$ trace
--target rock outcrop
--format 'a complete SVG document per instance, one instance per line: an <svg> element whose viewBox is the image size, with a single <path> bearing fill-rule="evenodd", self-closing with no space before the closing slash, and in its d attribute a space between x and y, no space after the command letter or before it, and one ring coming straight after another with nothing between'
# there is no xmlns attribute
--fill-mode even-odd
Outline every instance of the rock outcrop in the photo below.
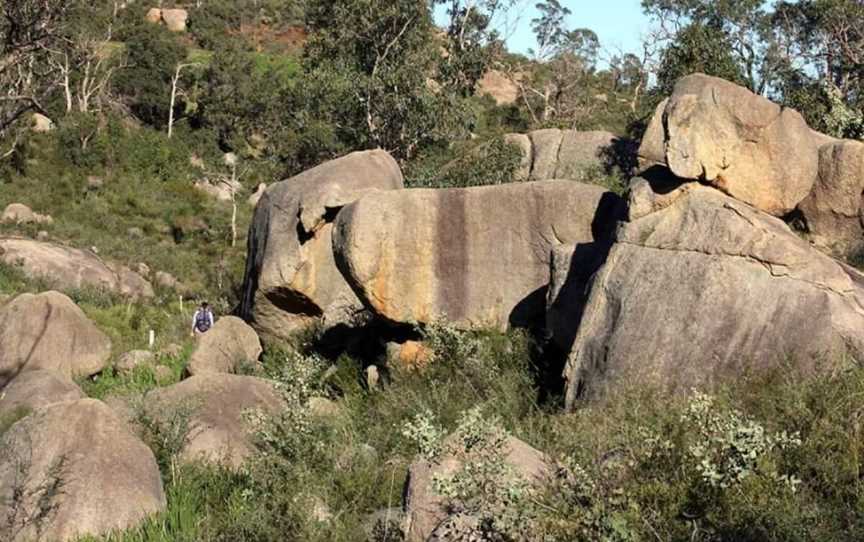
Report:
<svg viewBox="0 0 864 542"><path fill-rule="evenodd" d="M798 112L778 105L739 86L724 80L695 73L679 80L663 110L658 109L650 124L639 154L644 164L663 162L677 177L707 182L733 197L775 216L784 216L795 208L809 193L817 177L819 142ZM658 139L662 129L662 144Z"/></svg>
<svg viewBox="0 0 864 542"><path fill-rule="evenodd" d="M543 129L524 134L509 134L504 137L506 141L519 147L522 153L522 161L516 175L516 180L535 180L564 179L583 181L588 181L590 175L594 174L598 168L604 168L613 162L619 139L611 133L602 131L587 131L548 129Z"/></svg>
<svg viewBox="0 0 864 542"><path fill-rule="evenodd" d="M0 222L6 223L23 224L53 224L53 218L49 215L44 215L34 212L26 205L19 203L12 203L7 206L0 217Z"/></svg>
<svg viewBox="0 0 864 542"><path fill-rule="evenodd" d="M111 343L108 337L96 327L68 297L55 291L38 294L21 294L0 309L0 387L4 386L22 372L35 369L48 369L70 378L93 375L101 371L109 360L111 349Z"/></svg>
<svg viewBox="0 0 864 542"><path fill-rule="evenodd" d="M75 289L85 287L92 287L135 298L148 298L154 295L152 285L138 274L122 265L107 263L91 252L50 243L18 238L0 238L0 261L8 265L19 266L23 272L32 278L44 278L60 289Z"/></svg>
<svg viewBox="0 0 864 542"><path fill-rule="evenodd" d="M859 248L864 242L864 218L862 205L864 189L864 143L846 140L821 146L819 153L819 176L811 192L799 206L799 210L805 221L812 240L818 245L828 248L833 248L842 253Z"/></svg>
<svg viewBox="0 0 864 542"><path fill-rule="evenodd" d="M105 535L111 531L129 528L165 508L166 502L158 467L150 449L134 435L129 427L115 416L105 404L91 398L51 405L39 410L14 424L0 439L0 515L5 519L0 526L0 538L11 542L76 540L83 535Z"/></svg>
<svg viewBox="0 0 864 542"><path fill-rule="evenodd" d="M155 24L165 24L166 28L173 32L185 32L187 28L188 16L188 12L184 9L170 9L150 8L145 16L145 21Z"/></svg>
<svg viewBox="0 0 864 542"><path fill-rule="evenodd" d="M337 219L333 242L340 268L363 300L376 314L392 322L408 324L429 323L442 317L462 328L486 327L533 326L543 320L550 250L560 244L580 244L586 254L600 245L615 223L621 202L617 196L597 186L567 181L547 181L458 189L393 191L367 196L344 209Z"/></svg>
<svg viewBox="0 0 864 542"><path fill-rule="evenodd" d="M624 383L654 384L671 391L733 380L748 370L766 368L790 361L804 374L831 366L847 352L858 358L864 350L864 275L818 252L792 232L785 223L710 188L693 182L648 198L647 181L635 181L630 207L641 210L620 228L607 260L591 281L590 295L575 337L565 373L568 382L567 403L571 407L578 396L594 397Z"/></svg>
<svg viewBox="0 0 864 542"><path fill-rule="evenodd" d="M173 32L186 32L188 17L188 12L183 9L161 9L161 16L162 20L168 29Z"/></svg>
<svg viewBox="0 0 864 542"><path fill-rule="evenodd" d="M237 196L243 189L242 185L238 180L213 183L206 180L194 182L194 187L201 192L221 202L230 202L236 199Z"/></svg>
<svg viewBox="0 0 864 542"><path fill-rule="evenodd" d="M193 376L179 383L166 388L157 389L147 394L144 401L147 414L165 428L176 422L178 416L188 417L189 431L181 453L181 460L185 462L201 461L239 468L254 449L251 439L252 428L245 417L248 412L257 410L270 415L275 415L284 407L284 403L271 382L256 377L214 373L206 373Z"/></svg>
<svg viewBox="0 0 864 542"><path fill-rule="evenodd" d="M497 105L501 106L514 104L519 98L520 91L518 86L506 73L494 69L487 71L477 83L477 87L476 94L480 96L488 95L495 101Z"/></svg>
<svg viewBox="0 0 864 542"><path fill-rule="evenodd" d="M464 466L459 456L452 453L448 453L434 462L421 458L413 462L410 466L404 497L405 522L404 529L406 540L410 542L426 542L432 535L451 515L448 509L447 500L435 491L433 484L435 478L450 476L456 473ZM530 485L542 486L555 472L555 468L544 454L522 441L513 437L506 437L502 452L505 464L510 468L510 475L516 481L526 482ZM455 445L453 437L449 437L448 442ZM449 538L439 538L444 541Z"/></svg>
<svg viewBox="0 0 864 542"><path fill-rule="evenodd" d="M211 329L199 337L199 341L187 365L187 371L193 375L210 372L223 373L234 373L245 366L256 366L263 351L257 334L249 325L239 318L232 316L226 316L219 319Z"/></svg>
<svg viewBox="0 0 864 542"><path fill-rule="evenodd" d="M82 390L69 378L55 371L43 369L23 371L0 391L0 419L9 416L22 416L38 409L52 404L84 398Z"/></svg>
<svg viewBox="0 0 864 542"><path fill-rule="evenodd" d="M241 315L245 320L250 321L263 338L287 338L291 333L317 323L329 328L348 323L363 307L336 267L332 246L332 222L344 206L371 192L396 190L403 187L403 178L398 165L390 155L382 150L355 153L330 161L290 179L271 185L265 192L257 206L250 231Z"/></svg>

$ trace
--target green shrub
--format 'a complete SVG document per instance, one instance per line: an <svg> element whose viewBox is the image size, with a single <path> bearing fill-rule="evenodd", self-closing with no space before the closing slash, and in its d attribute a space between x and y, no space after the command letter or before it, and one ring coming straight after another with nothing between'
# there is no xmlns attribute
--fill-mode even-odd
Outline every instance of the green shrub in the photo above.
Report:
<svg viewBox="0 0 864 542"><path fill-rule="evenodd" d="M503 138L495 138L490 141L468 148L456 154L449 150L432 150L410 165L406 173L406 185L412 187L436 188L480 186L513 182L522 158L521 150L516 146L505 142Z"/></svg>

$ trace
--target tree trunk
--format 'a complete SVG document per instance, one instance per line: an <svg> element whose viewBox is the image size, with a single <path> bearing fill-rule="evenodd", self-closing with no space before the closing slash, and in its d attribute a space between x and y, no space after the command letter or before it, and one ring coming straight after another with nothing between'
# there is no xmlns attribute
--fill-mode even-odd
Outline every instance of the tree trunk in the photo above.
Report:
<svg viewBox="0 0 864 542"><path fill-rule="evenodd" d="M183 65L178 65L176 68L174 77L172 79L172 84L169 109L169 115L167 135L169 139L171 138L173 133L174 113L174 109L175 105L177 88L181 70Z"/></svg>

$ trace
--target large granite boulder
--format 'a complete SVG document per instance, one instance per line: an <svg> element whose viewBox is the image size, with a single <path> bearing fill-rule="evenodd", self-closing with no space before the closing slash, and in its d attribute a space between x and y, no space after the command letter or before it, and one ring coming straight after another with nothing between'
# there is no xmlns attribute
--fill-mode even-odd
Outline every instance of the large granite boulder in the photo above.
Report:
<svg viewBox="0 0 864 542"><path fill-rule="evenodd" d="M135 298L149 298L155 296L151 284L138 274L119 264L107 263L91 252L55 244L19 238L0 238L0 261L8 265L19 266L25 274L32 278L43 278L52 283L55 287L66 290L87 287L100 289Z"/></svg>
<svg viewBox="0 0 864 542"><path fill-rule="evenodd" d="M505 140L518 146L522 152L522 163L517 173L517 181L526 178L533 180L565 179L584 181L599 168L605 167L613 157L618 138L609 132L601 131L586 131L551 129L542 129L531 132L526 135L518 134L508 134Z"/></svg>
<svg viewBox="0 0 864 542"><path fill-rule="evenodd" d="M144 401L146 413L166 430L172 430L188 422L188 433L179 458L186 463L199 461L239 468L254 450L253 431L246 417L249 412L256 411L275 416L285 405L271 381L253 377L210 372L193 376L169 387L157 389L147 394Z"/></svg>
<svg viewBox="0 0 864 542"><path fill-rule="evenodd" d="M76 304L64 295L56 292L47 292L36 295L22 293L0 309L0 387L4 386L22 372L35 369L48 369L70 378L93 375L99 372L106 366L111 354L111 340L91 322Z"/></svg>
<svg viewBox="0 0 864 542"><path fill-rule="evenodd" d="M544 181L458 189L393 191L367 196L344 209L337 218L333 241L338 264L363 300L376 314L391 322L410 324L427 323L443 318L460 327L533 327L543 320L545 292L549 279L549 252L555 245L580 244L585 255L606 238L613 227L622 204L618 196L599 187L570 181Z"/></svg>
<svg viewBox="0 0 864 542"><path fill-rule="evenodd" d="M819 176L811 192L799 206L812 240L818 245L829 248L836 248L840 253L860 247L864 240L864 222L862 222L862 193L864 193L864 143L847 140L821 146L819 153Z"/></svg>
<svg viewBox="0 0 864 542"><path fill-rule="evenodd" d="M342 207L371 192L396 190L403 187L403 178L398 165L392 157L383 150L354 153L328 162L268 188L259 201L249 234L247 261L241 316L252 324L265 340L272 338L288 338L293 332L320 323L326 328L348 323L363 307L336 267L332 247L332 223Z"/></svg>
<svg viewBox="0 0 864 542"><path fill-rule="evenodd" d="M663 110L658 109L650 125L639 154L645 165L658 162L662 151L669 169L680 178L706 181L733 197L775 216L784 216L796 207L809 193L817 177L819 141L798 112L778 105L739 86L721 79L700 74L695 74L680 79ZM657 139L662 128L663 144Z"/></svg>
<svg viewBox="0 0 864 542"><path fill-rule="evenodd" d="M406 540L410 542L426 542L435 533L438 540L453 540L457 538L441 536L441 531L447 528L448 519L453 517L446 498L436 492L433 483L434 479L452 476L464 468L467 454L464 445L452 436L447 439L446 453L433 461L420 457L411 464L404 493L404 508L405 512L404 529ZM504 462L508 469L508 474L515 483L525 483L536 488L542 487L556 471L556 466L541 452L515 437L509 436L502 441L501 451Z"/></svg>
<svg viewBox="0 0 864 542"><path fill-rule="evenodd" d="M14 542L76 540L85 535L106 535L111 531L131 528L151 515L166 509L166 502L159 470L151 450L135 436L129 426L116 417L104 403L91 399L58 403L41 409L14 424L0 439L0 539Z"/></svg>
<svg viewBox="0 0 864 542"><path fill-rule="evenodd" d="M226 316L219 319L212 329L200 336L199 340L187 366L187 371L193 375L208 372L234 373L246 366L256 366L262 353L262 348L255 330L239 318L232 316Z"/></svg>
<svg viewBox="0 0 864 542"><path fill-rule="evenodd" d="M792 361L799 372L806 373L833 366L847 353L857 357L864 351L864 275L817 251L791 231L785 223L706 186L692 183L646 202L646 187L631 192L641 212L621 227L607 260L591 281L590 292L582 319L571 323L578 328L565 371L567 382L567 404L572 407L578 396L595 397L618 385L637 382L673 391L731 381L747 371L777 366Z"/></svg>
<svg viewBox="0 0 864 542"><path fill-rule="evenodd" d="M82 390L69 378L54 371L42 369L23 371L0 391L0 420L12 416L24 415L43 407L60 402L76 400L84 397Z"/></svg>

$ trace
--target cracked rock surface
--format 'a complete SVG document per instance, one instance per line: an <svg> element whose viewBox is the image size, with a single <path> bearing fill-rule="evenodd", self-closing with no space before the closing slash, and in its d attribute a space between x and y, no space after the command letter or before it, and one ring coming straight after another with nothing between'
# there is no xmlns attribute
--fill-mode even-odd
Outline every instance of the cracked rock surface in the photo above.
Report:
<svg viewBox="0 0 864 542"><path fill-rule="evenodd" d="M542 181L469 188L381 192L363 198L343 210L335 222L334 249L341 269L365 304L381 317L400 324L428 323L442 317L461 328L527 326L543 321L551 251L554 246L580 244L583 254L611 232L622 207L620 197L599 187L570 181Z"/></svg>
<svg viewBox="0 0 864 542"><path fill-rule="evenodd" d="M567 402L571 407L577 398L601 395L618 386L654 383L673 392L735 379L752 369L786 365L805 373L830 367L848 354L859 358L864 348L864 275L814 249L780 221L707 186L689 182L685 189L667 190L664 196L649 197L645 185L631 191L631 208L640 210L621 226L608 258L591 282L587 305L571 349L564 376L568 379ZM657 204L653 212L648 201Z"/></svg>

